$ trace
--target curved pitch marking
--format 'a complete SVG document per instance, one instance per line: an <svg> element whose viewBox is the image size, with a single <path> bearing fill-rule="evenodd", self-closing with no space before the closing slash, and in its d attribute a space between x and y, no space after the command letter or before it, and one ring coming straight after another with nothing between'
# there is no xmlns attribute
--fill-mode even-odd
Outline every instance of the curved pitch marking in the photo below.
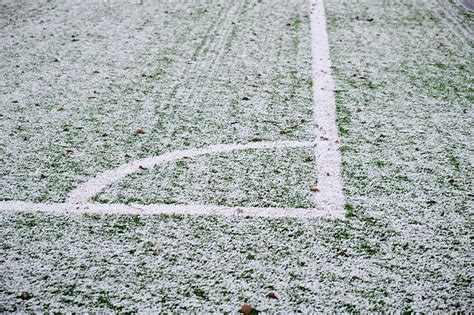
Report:
<svg viewBox="0 0 474 315"><path fill-rule="evenodd" d="M134 161L120 166L114 169L106 171L98 175L94 178L81 185L71 192L67 202L75 204L85 204L90 202L93 197L109 185L122 179L130 174L138 171L142 168L151 168L157 165L185 158L195 157L201 155L221 153L244 150L255 149L293 148L304 147L309 147L314 144L311 142L289 141L283 141L279 142L260 142L245 144L224 144L212 145L204 148L196 149L179 150L166 153L156 156Z"/></svg>

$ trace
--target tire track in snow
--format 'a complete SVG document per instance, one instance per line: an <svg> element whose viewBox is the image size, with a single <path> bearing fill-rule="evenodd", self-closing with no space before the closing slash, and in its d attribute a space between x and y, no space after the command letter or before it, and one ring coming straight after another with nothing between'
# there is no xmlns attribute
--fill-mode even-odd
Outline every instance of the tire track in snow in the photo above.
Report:
<svg viewBox="0 0 474 315"><path fill-rule="evenodd" d="M216 64L222 62L223 51L223 47L230 33L235 17L242 7L243 4L240 0L237 4L232 0L227 11L223 13L224 9L220 10L219 17L206 32L206 38L203 45L196 50L197 56L192 55L188 62L183 64L183 68L178 72L182 73L177 81L161 99L166 104L174 104L173 100L179 99L181 104L191 104L201 100L205 89L213 77L213 70ZM201 80L196 81L194 76L201 73L207 73L204 83L202 87L196 83L201 82ZM222 30L215 37L211 37L218 29ZM156 125L151 129L155 130ZM155 89L159 89L158 85ZM166 123L171 123L171 120ZM172 109L177 111L178 109Z"/></svg>
<svg viewBox="0 0 474 315"><path fill-rule="evenodd" d="M223 61L223 56L226 52L225 49L225 45L229 37L231 36L232 28L235 18L238 14L243 6L247 4L247 1L239 2L237 6L232 8L235 10L229 10L228 14L224 22L224 26L220 35L216 40L216 44L214 47L214 51L218 51L214 58L211 59L212 61L209 68L209 63L201 63L205 66L200 70L204 72L208 71L202 88L198 88L196 92L187 94L187 102L191 102L191 96L194 96L193 101L195 103L200 103L203 99L204 93L208 88L212 79L215 78L218 69ZM210 60L210 58L207 58L203 60Z"/></svg>
<svg viewBox="0 0 474 315"><path fill-rule="evenodd" d="M447 2L443 0L437 1L438 5L443 10L436 10L437 14L447 27L446 28L450 30L454 37L461 41L463 43L469 45L474 38L473 34L471 29L463 25L453 11L453 6Z"/></svg>

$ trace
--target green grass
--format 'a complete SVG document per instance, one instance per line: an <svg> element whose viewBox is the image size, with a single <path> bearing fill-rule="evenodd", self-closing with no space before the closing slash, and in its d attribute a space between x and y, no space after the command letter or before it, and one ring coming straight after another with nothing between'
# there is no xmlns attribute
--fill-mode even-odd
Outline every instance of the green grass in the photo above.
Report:
<svg viewBox="0 0 474 315"><path fill-rule="evenodd" d="M316 175L314 153L313 148L302 149L251 150L179 160L131 175L125 179L107 188L94 199L101 203L128 203L149 204L155 203L172 204L213 204L225 206L239 206L309 208L314 207L313 194L310 189L316 185Z"/></svg>
<svg viewBox="0 0 474 315"><path fill-rule="evenodd" d="M256 140L311 140L312 101L308 18L299 3L283 3L273 9L269 3L256 4L252 1L194 4L121 4L120 11L105 3L93 7L82 4L9 4L2 13L7 25L2 34L3 43L1 71L4 76L2 116L5 127L2 132L0 179L2 187L0 200L21 200L39 202L64 202L71 190L101 172L138 159L157 155L179 149L200 147L221 143L246 143ZM294 27L288 27L288 11L294 15ZM145 134L136 134L137 128L144 128ZM35 23L43 24L45 29L37 27ZM62 24L60 29L51 26ZM300 44L294 46L295 38Z"/></svg>
<svg viewBox="0 0 474 315"><path fill-rule="evenodd" d="M153 216L93 215L2 212L0 218L0 245L2 249L0 311L21 311L72 312L96 311L205 312L237 312L245 302L265 312L469 312L473 307L470 273L472 268L471 231L472 147L472 59L472 43L455 22L472 27L472 18L453 3L360 0L356 2L326 0L326 5L336 90L340 133L347 220L309 220L236 217L161 215ZM248 92L249 97L268 100L267 106L255 108L234 94L219 105L233 115L220 116L218 106L205 107L209 100L203 97L201 105L185 107L189 99L183 91L199 84L206 73L177 88L168 81L173 96L170 101L153 103L164 116L139 116L142 107L133 102L137 95L125 95L123 100L112 93L93 116L95 103L82 102L89 94L56 84L55 90L34 90L36 97L43 97L42 106L29 108L27 96L2 111L11 131L21 127L12 144L2 145L3 180L19 187L5 186L3 198L33 199L47 191L54 195L45 201L57 201L67 182L79 183L103 169L176 148L225 142L290 139L305 140L312 123L308 119L295 133L282 135L278 131L292 125L298 114L303 120L310 116L306 67L309 60L294 59L286 23L296 7L302 19L300 46L308 53L309 32L306 1L277 3L263 0L263 7L247 1L248 13L267 12L260 22L251 20L242 24L253 29L275 46L259 46L254 57L288 64L275 74L267 62L247 68L232 54L223 66L236 76L210 86L218 94ZM166 32L175 35L174 28L193 30L197 41L189 41L194 48L210 25L188 17L189 10L166 7L174 16L162 15L144 2L143 11L125 10L129 14L154 14L171 23ZM16 46L5 35L2 42L13 47L3 52L2 67L10 98L14 87L28 85L29 73L60 73L66 69L28 67L21 77L22 67L5 66L15 59ZM65 155L59 148L65 136L57 131L65 124L76 126L68 115L87 116L85 127L74 132L70 139L82 139L81 155ZM32 7L6 7L1 17L31 33L21 21L33 15ZM60 177L50 185L29 182L48 169L51 162L78 177ZM289 93L296 62L297 74L303 74L295 103L279 103ZM209 157L184 164L165 166L166 174L178 174L178 169L195 167L214 158ZM114 74L113 80L139 78L144 69L130 70ZM94 75L79 84L86 92L98 88ZM144 178L164 171L161 167L128 179L118 185ZM23 44L40 52L46 48L26 36ZM245 75L259 88L231 83ZM53 19L55 11L37 4L39 12ZM62 11L58 6L58 16L77 16L80 10ZM211 7L205 20L220 16L217 7ZM147 127L144 137L133 133L136 127ZM185 45L174 53L187 52L183 60L192 56ZM85 175L81 167L87 164L96 165ZM129 63L129 59L114 64L118 70ZM31 299L18 298L22 291L30 292ZM100 140L103 132L120 136ZM233 43L245 43L244 31ZM267 298L269 291L278 294L279 300ZM227 165L223 156L217 158L219 167ZM149 58L154 59L161 51L150 50ZM242 118L234 129L228 127L238 117ZM68 104L63 112L57 112L61 102ZM44 145L21 138L42 139ZM237 163L239 170L255 166ZM80 60L75 47L68 52ZM165 73L179 74L179 66ZM1 34L15 32L10 25ZM84 16L95 17L94 12L84 11ZM125 38L113 38L125 46ZM38 155L46 155L44 160L37 161Z"/></svg>

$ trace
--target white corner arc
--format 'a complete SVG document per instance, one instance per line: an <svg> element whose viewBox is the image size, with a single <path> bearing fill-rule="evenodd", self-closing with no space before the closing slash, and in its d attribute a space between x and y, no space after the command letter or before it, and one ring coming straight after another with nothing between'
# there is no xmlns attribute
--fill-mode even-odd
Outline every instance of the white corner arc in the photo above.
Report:
<svg viewBox="0 0 474 315"><path fill-rule="evenodd" d="M324 5L323 0L310 0L312 67L314 106L314 129L315 141L297 141L257 142L245 144L221 144L211 145L207 147L173 151L156 156L130 162L111 170L105 171L81 185L71 192L66 203L34 203L19 201L6 201L0 202L0 210L33 211L56 213L150 214L180 214L203 215L237 215L261 217L288 217L307 218L320 217L344 219L344 199L340 166L341 162L340 147L336 123L336 108L334 90L334 83L331 73L331 63ZM315 195L315 208L311 209L247 207L229 207L214 205L175 205L153 204L149 205L101 204L91 203L92 198L109 185L143 168L151 168L157 165L189 157L196 157L201 155L225 153L242 150L310 147L314 147L316 159L316 174L318 182L318 191Z"/></svg>
<svg viewBox="0 0 474 315"><path fill-rule="evenodd" d="M278 142L257 142L245 144L219 144L197 149L193 148L184 150L178 150L147 158L130 162L130 163L122 165L114 169L108 170L100 174L88 181L78 187L70 193L67 203L74 204L85 204L90 203L93 197L109 185L122 179L128 175L138 171L143 168L148 169L157 165L185 158L190 158L208 154L225 153L235 151L254 149L296 148L313 146L313 142L287 141L282 141Z"/></svg>

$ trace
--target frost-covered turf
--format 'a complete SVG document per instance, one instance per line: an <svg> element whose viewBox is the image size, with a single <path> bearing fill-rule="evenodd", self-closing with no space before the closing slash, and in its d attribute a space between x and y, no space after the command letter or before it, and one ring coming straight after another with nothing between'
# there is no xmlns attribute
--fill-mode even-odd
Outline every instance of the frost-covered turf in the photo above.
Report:
<svg viewBox="0 0 474 315"><path fill-rule="evenodd" d="M242 1L174 2L132 1L118 2L76 1L37 3L3 2L0 18L2 22L0 70L4 83L2 87L2 136L0 178L1 200L22 200L40 202L65 202L68 192L97 174L134 160L180 149L203 147L211 144L287 140L311 141L313 113L309 25L306 4L301 1L283 2L276 7L268 2ZM140 128L144 129L142 134L135 132ZM315 176L308 174L308 180Z"/></svg>
<svg viewBox="0 0 474 315"><path fill-rule="evenodd" d="M237 311L245 301L262 310L276 312L319 310L324 311L473 311L472 196L473 177L472 158L472 88L473 68L472 17L452 2L396 1L359 0L351 1L327 0L326 4L337 92L338 122L342 139L343 173L348 219L344 221L216 217L86 215L3 212L1 216L1 238L2 259L0 274L2 310L44 310L79 311L99 309L122 310ZM24 301L17 297L22 290L30 292L31 298ZM277 12L287 1L271 5ZM275 292L279 300L266 298L269 292ZM303 1L296 5L302 13L306 7Z"/></svg>
<svg viewBox="0 0 474 315"><path fill-rule="evenodd" d="M217 155L212 155L180 160L137 173L132 174L123 180L111 185L96 197L95 201L102 203L175 204L209 204L239 207L278 207L315 208L311 187L316 187L316 179L314 175L314 152L312 148L294 149L283 148L270 150L248 150Z"/></svg>

